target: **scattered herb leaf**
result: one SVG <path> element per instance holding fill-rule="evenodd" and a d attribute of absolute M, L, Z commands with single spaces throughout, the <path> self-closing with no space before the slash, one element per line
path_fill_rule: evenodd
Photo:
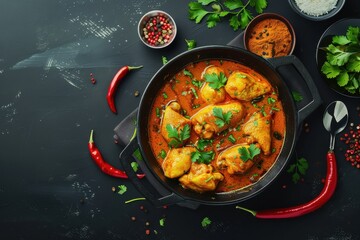
<path fill-rule="evenodd" d="M 292 95 L 295 102 L 299 102 L 303 100 L 303 96 L 298 92 L 294 91 L 292 91 Z"/>
<path fill-rule="evenodd" d="M 252 160 L 255 156 L 260 154 L 260 148 L 259 148 L 254 144 L 250 144 L 249 148 L 243 147 L 239 148 L 238 151 L 240 155 L 240 158 L 245 162 L 251 159 Z"/>
<path fill-rule="evenodd" d="M 221 87 L 225 86 L 227 79 L 224 73 L 220 72 L 220 74 L 218 75 L 215 73 L 209 74 L 205 74 L 204 77 L 206 82 L 208 82 L 210 87 L 216 90 L 216 89 L 220 89 Z"/>
<path fill-rule="evenodd" d="M 165 218 L 161 218 L 159 221 L 159 225 L 162 227 L 166 226 L 165 225 Z"/>
<path fill-rule="evenodd" d="M 207 151 L 209 152 L 203 151 L 201 151 L 197 149 L 196 151 L 191 153 L 191 161 L 194 162 L 208 164 L 214 159 L 215 153 L 212 151 Z"/>
<path fill-rule="evenodd" d="M 138 163 L 133 161 L 132 163 L 131 161 L 131 167 L 133 168 L 134 172 L 137 172 L 139 167 Z"/>
<path fill-rule="evenodd" d="M 296 162 L 290 165 L 290 166 L 287 171 L 287 172 L 292 174 L 292 180 L 296 185 L 300 179 L 302 174 L 303 176 L 305 175 L 307 171 L 309 166 L 307 160 L 304 158 L 298 158 L 300 159 L 296 159 Z"/>
<path fill-rule="evenodd" d="M 164 66 L 168 61 L 166 57 L 164 56 L 162 56 L 162 62 Z"/>
<path fill-rule="evenodd" d="M 196 41 L 194 40 L 189 40 L 185 39 L 187 45 L 187 49 L 190 50 L 196 47 Z"/>
<path fill-rule="evenodd" d="M 193 75 L 189 70 L 185 69 L 184 68 L 183 73 L 184 75 L 190 77 L 192 80 L 193 76 Z"/>
<path fill-rule="evenodd" d="M 236 141 L 235 137 L 231 134 L 228 136 L 228 139 L 230 142 L 234 144 Z"/>
<path fill-rule="evenodd" d="M 200 139 L 199 141 L 198 139 L 197 146 L 196 145 L 197 149 L 201 150 L 202 151 L 208 146 L 212 144 L 212 140 Z"/>
<path fill-rule="evenodd" d="M 190 138 L 190 127 L 187 123 L 178 133 L 178 129 L 170 124 L 166 124 L 166 129 L 168 133 L 168 137 L 172 139 L 169 143 L 170 148 L 171 147 L 175 147 L 175 148 L 183 144 L 186 140 Z"/>
<path fill-rule="evenodd" d="M 201 220 L 201 225 L 204 229 L 205 228 L 211 224 L 212 222 L 208 217 L 204 217 L 202 221 Z"/>
<path fill-rule="evenodd" d="M 162 149 L 159 154 L 158 156 L 162 158 L 162 159 L 166 159 L 165 158 L 167 154 L 163 149 Z"/>
<path fill-rule="evenodd" d="M 213 107 L 213 114 L 216 118 L 215 123 L 219 128 L 222 128 L 225 124 L 229 124 L 232 117 L 232 112 L 230 111 L 226 112 L 228 113 L 223 113 L 222 109 L 220 108 L 215 107 L 214 109 Z"/>
<path fill-rule="evenodd" d="M 122 195 L 127 191 L 127 187 L 124 185 L 119 185 L 118 188 L 118 194 Z"/>

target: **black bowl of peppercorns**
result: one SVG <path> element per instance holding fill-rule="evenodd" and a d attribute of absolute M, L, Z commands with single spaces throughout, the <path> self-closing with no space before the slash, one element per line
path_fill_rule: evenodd
<path fill-rule="evenodd" d="M 175 22 L 173 18 L 167 13 L 163 11 L 159 10 L 153 10 L 143 15 L 138 24 L 138 33 L 141 40 L 146 46 L 157 49 L 159 48 L 163 48 L 171 44 L 171 42 L 175 39 L 177 31 Z"/>

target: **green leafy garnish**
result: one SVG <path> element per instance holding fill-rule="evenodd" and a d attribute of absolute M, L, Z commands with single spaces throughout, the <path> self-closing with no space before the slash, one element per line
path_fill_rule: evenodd
<path fill-rule="evenodd" d="M 162 56 L 162 62 L 164 66 L 168 61 L 166 57 L 164 56 Z"/>
<path fill-rule="evenodd" d="M 191 82 L 193 85 L 199 88 L 201 88 L 203 84 L 203 81 L 200 81 L 193 79 Z"/>
<path fill-rule="evenodd" d="M 305 175 L 307 171 L 309 166 L 307 160 L 304 158 L 298 158 L 295 163 L 290 165 L 289 169 L 287 171 L 288 173 L 292 173 L 292 181 L 296 184 L 300 179 L 301 175 Z"/>
<path fill-rule="evenodd" d="M 167 99 L 168 97 L 167 93 L 165 92 L 162 93 L 164 99 Z"/>
<path fill-rule="evenodd" d="M 267 0 L 249 0 L 244 4 L 242 0 L 198 0 L 188 4 L 189 19 L 195 21 L 196 24 L 200 23 L 205 16 L 207 16 L 206 21 L 208 28 L 212 28 L 216 26 L 223 18 L 228 17 L 230 26 L 233 28 L 234 32 L 240 28 L 245 29 L 249 22 L 253 19 L 253 15 L 249 7 L 251 7 L 256 13 L 260 14 L 267 6 Z"/>
<path fill-rule="evenodd" d="M 335 79 L 338 85 L 342 87 L 352 94 L 360 93 L 360 27 L 355 27 L 349 26 L 345 35 L 334 36 L 332 39 L 332 43 L 328 45 L 325 49 L 326 53 L 326 60 L 321 68 L 322 73 L 329 79 Z"/>
<path fill-rule="evenodd" d="M 184 75 L 190 77 L 192 80 L 193 76 L 193 75 L 189 70 L 185 69 L 184 68 L 183 73 Z"/>
<path fill-rule="evenodd" d="M 294 91 L 292 91 L 292 95 L 295 102 L 299 102 L 303 100 L 303 96 L 298 92 Z"/>
<path fill-rule="evenodd" d="M 191 160 L 192 162 L 208 164 L 214 159 L 215 153 L 212 151 L 207 151 L 209 152 L 203 151 L 201 151 L 197 149 L 196 151 L 191 153 Z"/>
<path fill-rule="evenodd" d="M 159 225 L 163 227 L 165 226 L 165 218 L 161 218 L 159 221 Z"/>
<path fill-rule="evenodd" d="M 127 191 L 127 187 L 124 185 L 119 185 L 118 188 L 118 194 L 122 195 L 123 194 Z"/>
<path fill-rule="evenodd" d="M 203 220 L 201 221 L 201 225 L 204 229 L 205 228 L 210 225 L 212 221 L 207 217 L 203 218 Z"/>
<path fill-rule="evenodd" d="M 165 150 L 162 149 L 159 154 L 158 156 L 162 158 L 163 159 L 165 159 L 166 155 L 167 157 L 167 152 L 166 154 Z"/>
<path fill-rule="evenodd" d="M 204 77 L 206 82 L 208 82 L 210 87 L 214 89 L 219 89 L 224 86 L 225 86 L 227 79 L 224 73 L 220 72 L 220 74 L 218 75 L 215 73 L 209 74 L 205 74 Z"/>
<path fill-rule="evenodd" d="M 138 148 L 134 151 L 133 155 L 136 159 L 141 160 L 143 160 L 143 157 L 142 156 L 139 148 Z"/>
<path fill-rule="evenodd" d="M 184 125 L 184 127 L 178 131 L 178 129 L 172 125 L 171 124 L 167 124 L 166 127 L 166 129 L 168 133 L 168 137 L 172 139 L 169 143 L 169 146 L 175 148 L 181 146 L 186 140 L 190 138 L 190 128 L 189 124 Z"/>
<path fill-rule="evenodd" d="M 238 151 L 240 155 L 240 158 L 245 162 L 249 160 L 251 160 L 256 156 L 260 154 L 260 148 L 259 148 L 254 144 L 250 144 L 249 148 L 243 147 L 239 148 Z"/>
<path fill-rule="evenodd" d="M 235 137 L 231 134 L 228 136 L 228 139 L 230 142 L 234 144 L 236 141 Z"/>
<path fill-rule="evenodd" d="M 137 173 L 139 166 L 137 162 L 131 162 L 131 166 L 135 173 L 136 171 Z"/>
<path fill-rule="evenodd" d="M 229 124 L 232 117 L 232 113 L 233 112 L 229 111 L 225 113 L 224 114 L 221 108 L 215 108 L 217 107 L 213 108 L 213 114 L 216 118 L 215 123 L 219 128 L 222 128 L 225 124 Z"/>
<path fill-rule="evenodd" d="M 211 140 L 202 139 L 198 140 L 196 148 L 202 151 L 208 146 L 212 144 L 213 141 Z"/>
<path fill-rule="evenodd" d="M 196 47 L 196 41 L 194 40 L 189 40 L 185 39 L 187 46 L 188 50 L 190 50 Z"/>

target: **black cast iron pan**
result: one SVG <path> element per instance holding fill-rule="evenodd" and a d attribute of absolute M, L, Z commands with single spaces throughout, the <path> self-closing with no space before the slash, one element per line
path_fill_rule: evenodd
<path fill-rule="evenodd" d="M 120 155 L 120 160 L 125 170 L 137 189 L 150 201 L 155 205 L 160 206 L 171 204 L 178 204 L 190 207 L 200 204 L 215 205 L 231 204 L 246 200 L 261 192 L 265 188 L 275 179 L 285 166 L 292 153 L 295 146 L 299 124 L 322 103 L 316 87 L 310 75 L 302 63 L 294 56 L 288 56 L 279 58 L 275 58 L 266 60 L 250 52 L 239 48 L 228 46 L 204 46 L 183 53 L 175 57 L 160 69 L 153 77 L 146 88 L 139 105 L 137 117 L 137 138 L 131 141 L 124 149 Z M 148 123 L 149 113 L 156 94 L 166 81 L 169 81 L 173 76 L 187 65 L 193 62 L 209 60 L 211 59 L 220 59 L 234 61 L 249 67 L 266 77 L 271 84 L 278 89 L 280 98 L 282 101 L 286 119 L 286 133 L 284 137 L 284 143 L 277 160 L 269 171 L 256 183 L 250 187 L 245 189 L 220 194 L 214 193 L 205 193 L 201 194 L 188 190 L 184 189 L 179 185 L 178 180 L 169 179 L 164 176 L 161 168 L 153 155 L 148 139 Z M 148 185 L 146 188 L 142 180 L 138 180 L 130 165 L 129 159 L 137 148 L 139 147 L 144 158 L 138 162 L 147 179 L 156 190 L 150 190 Z M 306 97 L 307 101 L 303 102 L 296 107 L 289 86 L 285 83 L 284 78 L 290 78 L 290 85 L 310 97 Z"/>

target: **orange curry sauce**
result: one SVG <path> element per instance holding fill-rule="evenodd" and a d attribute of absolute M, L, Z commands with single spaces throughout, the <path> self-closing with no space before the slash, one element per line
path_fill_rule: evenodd
<path fill-rule="evenodd" d="M 281 102 L 274 87 L 261 101 L 253 104 L 251 101 L 240 101 L 245 106 L 246 112 L 244 119 L 237 127 L 227 130 L 214 137 L 213 141 L 213 145 L 206 150 L 210 151 L 212 149 L 215 153 L 214 159 L 211 163 L 216 171 L 221 172 L 224 176 L 224 180 L 219 183 L 215 192 L 226 192 L 246 187 L 254 183 L 269 170 L 276 160 L 278 155 L 281 150 L 285 133 L 285 118 Z M 163 160 L 160 153 L 164 151 L 168 152 L 170 148 L 160 133 L 160 128 L 162 112 L 168 103 L 175 100 L 179 103 L 186 114 L 185 116 L 190 117 L 207 105 L 200 95 L 200 88 L 193 84 L 191 80 L 205 81 L 201 79 L 201 75 L 205 68 L 210 65 L 221 67 L 224 71 L 227 78 L 233 71 L 238 70 L 253 76 L 260 81 L 267 81 L 265 78 L 253 70 L 245 66 L 235 62 L 224 60 L 212 60 L 193 63 L 188 65 L 185 69 L 193 74 L 193 79 L 184 74 L 184 69 L 179 72 L 163 86 L 157 94 L 152 106 L 149 119 L 149 140 L 154 155 L 161 167 Z M 272 142 L 271 143 L 272 153 L 266 156 L 261 153 L 259 159 L 252 168 L 242 175 L 229 175 L 226 169 L 216 169 L 215 160 L 221 151 L 233 145 L 246 142 L 246 136 L 244 136 L 241 125 L 247 121 L 253 113 L 260 111 L 265 115 L 272 114 L 271 129 Z M 191 136 L 186 145 L 194 145 L 200 137 L 191 128 Z M 283 138 L 279 140 L 272 135 L 276 130 Z M 224 102 L 240 100 L 232 99 L 226 92 L 226 98 Z M 228 138 L 231 133 L 237 141 L 233 144 Z M 269 97 L 276 100 L 273 104 L 268 102 Z"/>

